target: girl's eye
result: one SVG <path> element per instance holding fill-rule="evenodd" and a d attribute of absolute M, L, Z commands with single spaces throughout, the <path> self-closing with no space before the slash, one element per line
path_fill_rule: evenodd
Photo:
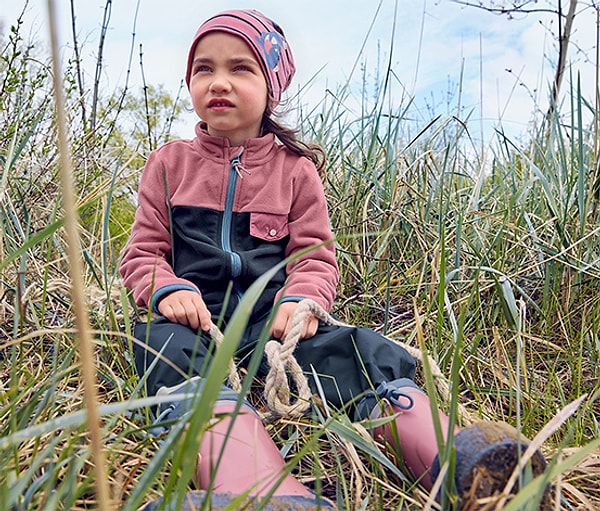
<path fill-rule="evenodd" d="M 194 73 L 206 73 L 210 71 L 210 67 L 206 65 L 199 65 L 194 68 Z"/>
<path fill-rule="evenodd" d="M 241 65 L 237 65 L 234 69 L 234 71 L 238 71 L 245 72 L 250 71 L 250 69 L 248 66 L 239 64 Z"/>

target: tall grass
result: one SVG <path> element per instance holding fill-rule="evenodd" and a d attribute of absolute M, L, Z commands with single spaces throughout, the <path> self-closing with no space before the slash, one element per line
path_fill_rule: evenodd
<path fill-rule="evenodd" d="M 344 88 L 326 97 L 317 109 L 298 112 L 305 137 L 322 144 L 329 156 L 325 184 L 338 246 L 342 280 L 335 313 L 346 322 L 373 327 L 390 337 L 425 349 L 447 377 L 449 394 L 439 393 L 427 363 L 419 366 L 417 380 L 461 426 L 479 418 L 508 421 L 531 439 L 544 430 L 543 449 L 550 463 L 546 476 L 556 486 L 556 509 L 599 509 L 598 380 L 600 310 L 597 164 L 594 126 L 583 121 L 597 115 L 594 102 L 582 97 L 575 78 L 567 99 L 569 115 L 557 110 L 550 124 L 531 132 L 528 143 L 517 143 L 500 132 L 483 154 L 470 141 L 469 120 L 432 114 L 415 122 L 416 110 L 410 101 L 395 106 L 394 75 L 385 67 L 374 93 L 364 75 L 356 112 L 347 108 L 355 89 Z M 2 39 L 0 131 L 0 509 L 84 509 L 97 506 L 97 484 L 87 431 L 68 267 L 49 72 L 40 49 L 21 38 L 19 25 Z M 188 487 L 196 449 L 207 423 L 212 393 L 203 394 L 188 427 L 177 423 L 164 438 L 148 434 L 153 418 L 149 408 L 158 398 L 147 398 L 133 368 L 130 323 L 135 313 L 117 277 L 119 250 L 127 236 L 134 206 L 130 197 L 144 160 L 136 151 L 140 141 L 114 126 L 91 133 L 80 119 L 81 101 L 74 88 L 67 88 L 66 115 L 71 121 L 70 140 L 82 227 L 85 288 L 94 335 L 104 446 L 112 500 L 127 511 L 165 492 L 181 497 Z M 267 424 L 293 470 L 305 483 L 337 500 L 340 509 L 388 510 L 436 508 L 436 504 L 393 463 L 391 456 L 371 439 L 363 424 L 353 424 L 346 413 L 321 405 L 306 419 L 274 418 Z M 241 308 L 210 380 L 210 389 L 217 389 L 246 315 Z M 508 505 L 515 509 L 532 508 L 542 481 L 533 481 Z M 74 83 L 75 68 L 66 69 L 66 84 Z M 118 118 L 109 110 L 115 103 L 106 98 L 106 118 Z M 250 393 L 258 409 L 264 406 L 259 393 Z"/>

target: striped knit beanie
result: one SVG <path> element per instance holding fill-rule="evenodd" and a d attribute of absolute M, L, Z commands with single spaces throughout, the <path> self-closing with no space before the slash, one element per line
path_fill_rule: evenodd
<path fill-rule="evenodd" d="M 191 45 L 188 56 L 186 75 L 186 82 L 189 88 L 192 64 L 196 46 L 201 38 L 209 32 L 222 31 L 240 37 L 246 42 L 256 56 L 265 77 L 270 95 L 276 100 L 279 101 L 283 92 L 289 85 L 295 72 L 295 67 L 292 54 L 281 27 L 258 11 L 254 10 L 229 10 L 217 14 L 209 19 L 200 26 Z"/>

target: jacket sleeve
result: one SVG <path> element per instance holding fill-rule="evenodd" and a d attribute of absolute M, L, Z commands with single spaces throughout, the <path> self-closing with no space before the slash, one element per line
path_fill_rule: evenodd
<path fill-rule="evenodd" d="M 171 256 L 172 246 L 168 195 L 166 190 L 167 184 L 166 168 L 157 152 L 152 152 L 149 157 L 142 174 L 138 190 L 138 205 L 129 241 L 124 249 L 119 269 L 126 287 L 132 291 L 134 299 L 137 305 L 155 308 L 159 298 L 172 291 L 179 289 L 199 290 L 189 281 L 179 278 L 175 275 L 171 265 Z"/>
<path fill-rule="evenodd" d="M 339 279 L 339 269 L 336 261 L 335 246 L 322 182 L 314 165 L 305 159 L 302 171 L 296 177 L 294 184 L 294 195 L 289 216 L 289 228 L 290 240 L 287 247 L 286 256 L 294 256 L 309 248 L 310 250 L 294 259 L 286 268 L 288 277 L 284 286 L 276 298 L 285 301 L 297 301 L 303 298 L 311 298 L 329 312 L 336 296 Z"/>

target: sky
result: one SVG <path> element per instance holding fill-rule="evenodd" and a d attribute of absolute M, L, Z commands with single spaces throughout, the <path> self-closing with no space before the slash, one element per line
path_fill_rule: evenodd
<path fill-rule="evenodd" d="M 209 2 L 182 0 L 119 0 L 113 2 L 104 53 L 103 86 L 106 91 L 124 86 L 130 61 L 129 85 L 133 87 L 141 86 L 140 45 L 142 49 L 143 74 L 148 85 L 163 86 L 175 97 L 184 74 L 188 46 L 198 26 L 213 13 L 232 8 L 256 8 L 277 21 L 283 28 L 295 57 L 297 72 L 289 91 L 301 94 L 301 102 L 309 106 L 317 104 L 324 97 L 326 89 L 336 91 L 349 80 L 353 90 L 362 90 L 362 69 L 372 89 L 379 80 L 376 75 L 391 62 L 395 78 L 394 99 L 399 105 L 411 99 L 425 118 L 434 114 L 453 115 L 460 103 L 476 138 L 490 141 L 495 126 L 515 135 L 526 132 L 535 112 L 545 110 L 556 58 L 556 17 L 546 13 L 518 15 L 511 19 L 472 7 L 466 7 L 451 0 L 304 0 L 295 2 L 259 0 L 213 0 Z M 581 72 L 584 96 L 593 99 L 596 19 L 595 11 L 582 5 L 578 12 L 570 54 L 573 76 Z M 79 43 L 88 69 L 87 86 L 92 87 L 95 61 L 106 0 L 75 0 Z M 46 0 L 30 0 L 24 17 L 25 31 L 43 43 L 48 40 Z M 65 59 L 72 55 L 70 0 L 55 0 L 59 20 L 59 36 Z M 14 23 L 25 5 L 25 0 L 0 0 L 0 23 L 6 28 Z M 190 112 L 177 127 L 178 135 L 191 136 L 196 117 Z M 545 7 L 557 1 L 538 0 L 535 7 Z"/>

